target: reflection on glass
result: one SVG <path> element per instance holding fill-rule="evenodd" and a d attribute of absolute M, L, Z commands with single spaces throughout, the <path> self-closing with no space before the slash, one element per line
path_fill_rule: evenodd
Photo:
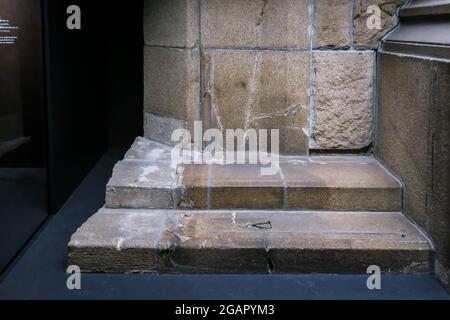
<path fill-rule="evenodd" d="M 46 119 L 43 79 L 43 67 L 40 4 L 40 0 L 0 0 L 0 272 L 4 269 L 43 222 L 47 216 L 47 179 L 46 140 Z"/>

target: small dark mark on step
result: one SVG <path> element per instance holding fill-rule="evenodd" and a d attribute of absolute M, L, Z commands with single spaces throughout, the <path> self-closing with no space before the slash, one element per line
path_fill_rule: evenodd
<path fill-rule="evenodd" d="M 249 227 L 253 227 L 255 228 L 269 230 L 267 229 L 272 229 L 272 226 L 271 221 L 269 221 L 267 222 L 261 223 L 249 224 L 245 227 L 247 228 Z"/>

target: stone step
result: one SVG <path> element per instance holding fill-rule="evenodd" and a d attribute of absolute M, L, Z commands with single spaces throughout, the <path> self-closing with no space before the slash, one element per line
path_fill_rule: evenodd
<path fill-rule="evenodd" d="M 122 209 L 101 209 L 74 234 L 69 244 L 69 265 L 77 265 L 85 272 L 141 273 L 180 274 L 224 274 L 265 273 L 284 274 L 311 273 L 365 274 L 368 266 L 377 265 L 385 273 L 429 273 L 432 248 L 426 237 L 402 214 L 394 212 L 380 212 L 375 214 L 370 212 L 235 211 L 231 210 L 212 211 L 150 210 Z"/>
<path fill-rule="evenodd" d="M 400 182 L 395 178 L 374 158 L 365 156 L 326 156 L 304 157 L 280 157 L 279 170 L 273 175 L 261 175 L 262 165 L 257 164 L 237 165 L 178 165 L 171 162 L 171 147 L 142 138 L 138 138 L 122 162 L 118 163 L 114 169 L 113 175 L 107 186 L 106 195 L 106 208 L 144 208 L 233 209 L 272 209 L 305 210 L 358 211 L 401 211 L 401 199 L 402 187 Z"/>
<path fill-rule="evenodd" d="M 183 187 L 182 206 L 189 208 L 214 209 L 231 209 L 235 208 L 250 209 L 322 210 L 351 211 L 401 211 L 401 184 L 372 157 L 322 157 L 292 158 L 282 159 L 278 173 L 274 175 L 267 176 L 261 175 L 262 165 L 189 165 L 185 166 L 181 176 L 181 183 Z"/>
<path fill-rule="evenodd" d="M 178 202 L 176 194 L 178 182 L 177 165 L 173 165 L 171 161 L 171 147 L 161 143 L 138 137 L 125 156 L 124 161 L 119 162 L 114 168 L 112 176 L 106 187 L 106 207 L 113 208 L 173 208 L 177 206 Z"/>

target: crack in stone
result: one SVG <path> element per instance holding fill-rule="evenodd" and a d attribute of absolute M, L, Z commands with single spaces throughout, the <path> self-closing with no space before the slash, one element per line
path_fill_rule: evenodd
<path fill-rule="evenodd" d="M 217 105 L 217 101 L 214 89 L 215 87 L 215 67 L 214 58 L 211 56 L 209 60 L 209 71 L 208 84 L 207 89 L 211 99 L 211 110 L 214 114 L 216 118 L 217 123 L 222 133 L 224 133 L 224 127 L 219 114 Z"/>
<path fill-rule="evenodd" d="M 282 110 L 267 114 L 263 114 L 258 116 L 251 119 L 251 123 L 252 122 L 263 119 L 268 119 L 276 117 L 286 117 L 290 115 L 292 115 L 296 113 L 303 108 L 302 106 L 298 104 L 297 106 L 297 104 Z"/>
<path fill-rule="evenodd" d="M 250 223 L 246 225 L 246 228 L 250 228 L 251 227 L 262 230 L 268 230 L 272 229 L 272 225 L 271 221 L 266 221 L 268 222 L 256 223 L 250 224 Z"/>
<path fill-rule="evenodd" d="M 249 125 L 252 121 L 251 120 L 251 116 L 254 102 L 255 98 L 256 86 L 258 72 L 260 68 L 261 60 L 261 52 L 258 52 L 255 57 L 255 60 L 253 65 L 251 79 L 250 77 L 249 83 L 249 87 L 248 100 L 246 110 L 245 131 L 249 129 Z"/>
<path fill-rule="evenodd" d="M 261 45 L 262 41 L 263 29 L 265 18 L 264 20 L 265 15 L 266 7 L 268 3 L 268 0 L 262 0 L 262 6 L 260 14 L 256 22 L 256 29 L 257 37 L 259 45 Z"/>

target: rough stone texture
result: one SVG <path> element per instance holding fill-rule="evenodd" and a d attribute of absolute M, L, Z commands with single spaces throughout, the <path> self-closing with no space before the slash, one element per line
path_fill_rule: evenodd
<path fill-rule="evenodd" d="M 372 143 L 373 87 L 374 53 L 370 51 L 360 52 L 314 52 L 314 67 L 315 71 L 314 86 L 313 149 L 332 150 L 338 149 L 343 150 L 360 149 L 368 146 Z"/>
<path fill-rule="evenodd" d="M 183 169 L 180 180 L 180 184 L 183 191 L 182 198 L 182 202 L 181 206 L 185 208 L 201 208 L 203 209 L 208 208 L 208 204 L 207 197 L 208 199 L 209 173 L 209 167 L 206 165 L 186 165 Z"/>
<path fill-rule="evenodd" d="M 199 27 L 198 6 L 198 0 L 144 0 L 144 39 L 146 45 L 180 47 L 194 47 L 198 40 Z"/>
<path fill-rule="evenodd" d="M 108 184 L 106 190 L 106 206 L 109 208 L 172 208 L 176 205 L 177 201 L 174 197 L 173 190 L 177 182 L 176 169 L 172 168 L 170 162 L 140 161 L 131 161 L 127 160 L 118 163 L 114 168 L 113 175 Z"/>
<path fill-rule="evenodd" d="M 355 0 L 355 5 L 354 22 L 355 28 L 354 35 L 356 48 L 376 48 L 382 37 L 391 29 L 396 25 L 396 15 L 397 7 L 405 3 L 407 0 Z M 367 25 L 367 21 L 369 17 L 367 10 L 370 5 L 377 5 L 381 10 L 381 29 L 369 29 Z"/>
<path fill-rule="evenodd" d="M 69 263 L 79 265 L 83 271 L 183 273 L 288 273 L 309 272 L 365 273 L 369 265 L 379 265 L 383 271 L 391 273 L 420 273 L 429 272 L 431 253 L 430 242 L 400 213 L 333 212 L 223 211 L 120 210 L 102 210 L 79 229 L 69 244 L 70 254 Z M 129 245 L 136 250 L 128 250 Z"/>
<path fill-rule="evenodd" d="M 229 208 L 280 209 L 283 208 L 284 196 L 284 187 L 283 182 L 279 173 L 272 176 L 261 176 L 261 166 L 257 165 L 228 165 L 224 166 L 218 165 L 213 165 L 211 169 L 211 175 L 210 179 L 211 183 L 211 205 L 212 209 Z"/>
<path fill-rule="evenodd" d="M 157 246 L 163 221 L 160 217 L 162 213 L 157 211 L 121 210 L 102 209 L 92 217 L 73 235 L 69 244 L 69 258 L 68 265 L 79 265 L 83 272 L 143 272 L 156 273 L 158 259 Z"/>
<path fill-rule="evenodd" d="M 310 47 L 310 42 L 308 32 L 311 19 L 310 14 L 311 0 L 305 0 L 206 0 L 201 2 L 201 22 L 202 46 L 209 48 L 239 47 L 252 48 L 262 47 L 269 48 L 301 48 L 305 49 Z"/>
<path fill-rule="evenodd" d="M 131 147 L 126 154 L 125 157 L 126 160 L 138 160 L 155 161 L 157 162 L 170 160 L 171 158 L 172 147 L 166 144 L 161 143 L 148 139 L 141 137 L 137 137 Z"/>
<path fill-rule="evenodd" d="M 450 209 L 449 197 L 450 191 L 449 177 L 450 149 L 450 63 L 432 59 L 385 53 L 381 53 L 378 80 L 379 102 L 376 155 L 404 181 L 405 190 L 404 203 L 404 212 L 423 228 L 432 239 L 436 248 L 437 274 L 448 285 L 450 253 L 450 235 L 449 231 Z"/>
<path fill-rule="evenodd" d="M 199 53 L 195 50 L 188 50 L 169 48 L 145 47 L 144 50 L 144 111 L 165 117 L 169 117 L 186 121 L 190 124 L 199 119 Z"/>
<path fill-rule="evenodd" d="M 307 163 L 293 161 L 280 164 L 287 187 L 287 202 L 286 207 L 292 209 L 372 211 L 400 211 L 402 202 L 402 191 L 401 184 L 376 161 L 370 157 L 314 157 Z"/>
<path fill-rule="evenodd" d="M 219 229 L 210 230 L 210 219 L 214 220 L 215 215 L 210 216 L 209 213 L 196 213 L 188 212 L 169 214 L 158 248 L 160 252 L 159 269 L 160 273 L 195 273 L 206 274 L 235 273 L 267 273 L 267 257 L 264 244 L 264 234 L 260 232 L 247 233 L 241 232 L 231 232 Z"/>
<path fill-rule="evenodd" d="M 352 43 L 352 17 L 351 17 L 353 2 L 352 0 L 317 0 L 316 5 L 315 39 L 314 44 L 314 48 L 329 47 L 338 48 L 351 47 Z"/>
<path fill-rule="evenodd" d="M 113 170 L 113 174 L 106 188 L 106 206 L 109 208 L 172 208 L 178 206 L 179 198 L 179 193 L 177 189 L 178 177 L 177 171 L 178 167 L 178 163 L 172 163 L 171 156 L 172 147 L 160 143 L 138 137 L 125 156 L 125 160 L 118 163 Z"/>
<path fill-rule="evenodd" d="M 162 142 L 168 144 L 176 144 L 171 139 L 173 132 L 178 129 L 187 129 L 188 125 L 186 121 L 174 119 L 175 118 L 162 117 L 149 113 L 144 113 L 144 136 L 149 139 L 151 139 Z"/>
<path fill-rule="evenodd" d="M 232 165 L 205 165 L 172 163 L 171 158 L 172 147 L 142 138 L 137 138 L 131 149 L 127 153 L 124 161 L 118 163 L 114 169 L 113 176 L 107 186 L 107 207 L 116 208 L 195 208 L 206 209 L 210 208 L 291 209 L 370 211 L 397 211 L 401 209 L 401 184 L 373 158 L 360 156 L 342 157 L 323 156 L 319 157 L 304 157 L 282 156 L 280 160 L 280 169 L 275 175 L 267 176 L 261 174 L 262 164 Z"/>
<path fill-rule="evenodd" d="M 306 154 L 308 142 L 307 132 L 308 122 L 309 99 L 308 95 L 310 55 L 305 52 L 282 52 L 243 50 L 236 51 L 206 50 L 202 58 L 203 64 L 203 90 L 204 94 L 203 109 L 203 115 L 206 127 L 217 127 L 223 132 L 227 129 L 280 129 L 280 151 L 286 153 Z"/>

